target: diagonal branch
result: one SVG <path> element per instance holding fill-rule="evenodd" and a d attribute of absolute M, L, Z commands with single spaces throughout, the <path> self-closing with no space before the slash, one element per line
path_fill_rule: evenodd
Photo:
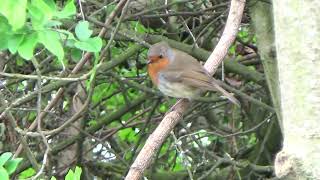
<path fill-rule="evenodd" d="M 166 115 L 158 126 L 152 134 L 150 135 L 141 151 L 132 165 L 125 179 L 128 180 L 137 180 L 142 177 L 143 173 L 146 169 L 151 163 L 153 155 L 154 156 L 177 123 L 181 120 L 182 116 L 189 106 L 189 100 L 183 99 L 177 102 L 174 106 L 174 110 L 166 114 Z M 232 0 L 228 17 L 226 25 L 223 33 L 216 47 L 205 64 L 204 66 L 209 73 L 214 74 L 218 67 L 221 63 L 227 53 L 229 48 L 232 44 L 235 39 L 238 29 L 240 25 L 245 4 L 245 0 Z"/>

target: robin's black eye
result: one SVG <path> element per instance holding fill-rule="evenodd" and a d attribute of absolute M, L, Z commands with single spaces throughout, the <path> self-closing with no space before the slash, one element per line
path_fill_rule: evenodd
<path fill-rule="evenodd" d="M 159 55 L 159 58 L 163 58 L 163 56 L 161 55 Z"/>

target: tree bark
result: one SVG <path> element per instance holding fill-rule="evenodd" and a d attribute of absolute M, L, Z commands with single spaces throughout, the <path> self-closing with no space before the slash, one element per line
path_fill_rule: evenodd
<path fill-rule="evenodd" d="M 277 54 L 279 74 L 281 101 L 281 110 L 283 125 L 284 142 L 282 151 L 277 154 L 275 165 L 275 170 L 277 177 L 288 179 L 318 179 L 320 176 L 320 128 L 319 124 L 320 110 L 320 83 L 319 79 L 320 75 L 320 20 L 319 13 L 320 1 L 316 0 L 295 1 L 289 0 L 273 0 L 276 50 Z"/>
<path fill-rule="evenodd" d="M 272 11 L 272 5 L 270 0 L 262 1 L 256 0 L 252 0 L 251 3 L 255 5 L 250 8 L 250 16 L 251 16 L 257 39 L 257 43 L 258 51 L 263 67 L 265 73 L 265 77 L 268 85 L 273 106 L 275 110 L 277 115 L 280 128 L 282 129 L 282 126 L 280 110 L 280 95 L 279 86 L 278 69 L 277 65 L 275 48 L 274 39 L 274 35 Z"/>

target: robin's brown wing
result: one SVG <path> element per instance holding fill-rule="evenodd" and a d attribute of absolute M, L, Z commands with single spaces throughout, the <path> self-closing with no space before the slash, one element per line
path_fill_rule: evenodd
<path fill-rule="evenodd" d="M 218 85 L 219 82 L 211 77 L 211 76 L 195 58 L 184 52 L 180 51 L 176 49 L 173 49 L 173 53 L 169 55 L 170 62 L 169 66 L 165 70 L 161 71 L 159 78 L 164 78 L 169 81 L 174 82 L 178 82 L 195 87 L 199 88 L 203 90 L 218 91 L 222 93 L 225 96 L 232 102 L 238 105 L 240 104 L 237 99 L 233 97 L 233 96 Z"/>
<path fill-rule="evenodd" d="M 214 91 L 218 91 L 222 93 L 225 96 L 232 102 L 235 104 L 239 105 L 240 104 L 238 100 L 231 94 L 218 85 L 219 83 L 218 81 L 214 79 L 206 73 L 204 69 L 191 70 L 187 70 L 169 68 L 169 69 L 164 70 L 159 74 L 159 78 L 163 78 L 168 81 L 173 82 L 177 82 L 204 90 Z"/>

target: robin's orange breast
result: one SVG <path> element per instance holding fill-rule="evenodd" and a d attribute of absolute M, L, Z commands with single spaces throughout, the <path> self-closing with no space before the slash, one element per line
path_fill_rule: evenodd
<path fill-rule="evenodd" d="M 169 60 L 164 58 L 158 58 L 155 57 L 150 59 L 150 61 L 152 61 L 152 63 L 148 64 L 148 73 L 152 81 L 155 85 L 158 85 L 159 81 L 158 78 L 158 74 L 159 72 L 167 67 L 169 63 Z"/>

